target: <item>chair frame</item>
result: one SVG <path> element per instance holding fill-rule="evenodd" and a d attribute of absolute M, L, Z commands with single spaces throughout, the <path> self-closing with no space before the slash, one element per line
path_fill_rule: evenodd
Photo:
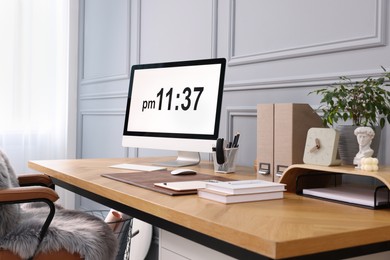
<path fill-rule="evenodd" d="M 0 189 L 0 204 L 18 204 L 34 202 L 43 202 L 48 205 L 50 210 L 46 219 L 40 231 L 39 236 L 39 242 L 36 249 L 34 255 L 30 259 L 34 258 L 39 248 L 41 242 L 46 234 L 49 227 L 54 217 L 55 213 L 55 207 L 54 202 L 58 200 L 59 197 L 57 193 L 55 192 L 53 183 L 49 176 L 42 174 L 27 174 L 18 176 L 20 187 L 16 187 L 4 189 Z"/>

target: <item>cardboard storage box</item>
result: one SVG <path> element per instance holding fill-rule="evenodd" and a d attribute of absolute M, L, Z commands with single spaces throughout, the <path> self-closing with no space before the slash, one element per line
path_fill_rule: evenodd
<path fill-rule="evenodd" d="M 301 104 L 288 103 L 284 104 L 258 104 L 257 109 L 257 157 L 256 162 L 257 178 L 277 182 L 288 166 L 298 163 L 303 163 L 303 157 L 307 132 L 312 127 L 323 127 L 322 121 L 318 114 L 307 104 Z"/>

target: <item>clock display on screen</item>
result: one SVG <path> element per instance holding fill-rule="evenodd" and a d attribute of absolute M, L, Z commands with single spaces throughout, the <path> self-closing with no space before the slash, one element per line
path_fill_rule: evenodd
<path fill-rule="evenodd" d="M 220 64 L 208 64 L 201 66 L 186 66 L 174 69 L 168 68 L 158 68 L 136 71 L 133 80 L 131 95 L 130 111 L 128 120 L 127 131 L 138 132 L 136 131 L 149 132 L 193 134 L 192 133 L 209 135 L 214 133 L 215 120 L 217 111 L 217 101 L 220 80 L 219 76 Z"/>

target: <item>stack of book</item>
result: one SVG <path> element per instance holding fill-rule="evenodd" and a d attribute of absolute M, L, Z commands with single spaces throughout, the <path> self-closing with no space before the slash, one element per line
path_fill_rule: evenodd
<path fill-rule="evenodd" d="M 266 181 L 260 180 L 242 180 L 240 181 L 214 182 L 206 182 L 205 188 L 198 189 L 198 195 L 199 197 L 208 199 L 228 204 L 233 203 L 255 201 L 278 199 L 284 198 L 285 184 Z"/>

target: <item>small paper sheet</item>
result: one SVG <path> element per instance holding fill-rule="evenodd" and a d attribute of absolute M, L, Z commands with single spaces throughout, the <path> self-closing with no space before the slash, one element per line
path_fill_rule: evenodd
<path fill-rule="evenodd" d="M 170 182 L 154 183 L 154 185 L 160 187 L 177 191 L 198 190 L 196 189 L 204 188 L 206 187 L 206 183 L 209 182 L 218 182 L 215 180 L 205 180 L 201 181 L 192 181 L 174 182 Z"/>

